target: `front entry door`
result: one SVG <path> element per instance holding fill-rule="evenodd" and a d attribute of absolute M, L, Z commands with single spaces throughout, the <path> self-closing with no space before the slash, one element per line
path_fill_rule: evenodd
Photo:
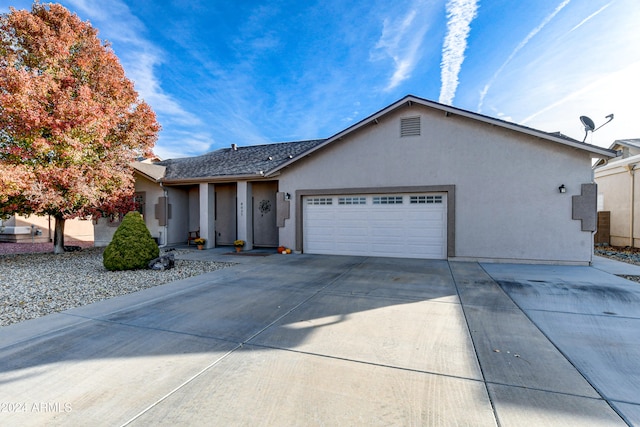
<path fill-rule="evenodd" d="M 254 246 L 275 247 L 279 244 L 276 209 L 276 194 L 278 190 L 278 183 L 274 181 L 272 182 L 265 182 L 253 183 L 253 226 Z"/>
<path fill-rule="evenodd" d="M 215 246 L 226 245 L 232 245 L 237 236 L 236 223 L 236 184 L 215 184 L 215 234 L 216 239 Z"/>

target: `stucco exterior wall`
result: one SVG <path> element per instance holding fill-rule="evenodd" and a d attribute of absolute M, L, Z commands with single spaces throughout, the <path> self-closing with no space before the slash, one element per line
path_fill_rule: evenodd
<path fill-rule="evenodd" d="M 610 211 L 610 244 L 617 246 L 628 246 L 632 245 L 636 247 L 640 246 L 640 175 L 636 169 L 640 161 L 640 155 L 633 158 L 609 162 L 609 164 L 595 170 L 595 180 L 598 185 L 598 193 L 602 201 L 602 211 Z M 631 239 L 631 221 L 633 217 L 633 243 Z M 631 210 L 631 202 L 633 198 L 633 210 Z"/>
<path fill-rule="evenodd" d="M 199 206 L 199 189 L 196 185 L 188 190 L 189 210 L 189 221 L 188 225 L 189 231 L 194 231 L 199 230 L 200 225 Z"/>
<path fill-rule="evenodd" d="M 581 184 L 593 182 L 589 153 L 454 115 L 446 116 L 443 112 L 415 104 L 383 117 L 377 124 L 372 124 L 355 132 L 285 169 L 279 178 L 279 191 L 293 193 L 298 189 L 336 189 L 366 187 L 455 186 L 455 258 L 462 259 L 544 262 L 589 263 L 592 256 L 593 233 L 581 231 L 581 221 L 572 220 L 572 195 L 580 195 Z M 295 248 L 295 214 L 301 200 L 291 199 L 291 217 L 280 230 L 280 243 Z M 400 118 L 421 115 L 421 136 L 400 138 Z M 568 191 L 562 194 L 557 189 L 563 183 Z"/>
<path fill-rule="evenodd" d="M 136 174 L 135 193 L 144 193 L 145 201 L 142 214 L 152 237 L 156 238 L 160 246 L 184 243 L 187 241 L 189 221 L 189 189 L 168 187 L 164 188 L 140 174 Z M 111 223 L 106 219 L 101 219 L 94 229 L 96 246 L 106 246 L 110 242 L 119 223 Z M 166 224 L 158 216 L 163 209 L 158 209 L 158 205 L 166 203 L 169 212 Z M 196 189 L 193 193 L 197 197 L 198 193 Z"/>
<path fill-rule="evenodd" d="M 145 195 L 145 205 L 144 210 L 142 213 L 146 224 L 152 236 L 158 239 L 159 244 L 164 244 L 164 239 L 165 227 L 161 226 L 159 222 L 155 217 L 155 206 L 160 198 L 164 196 L 164 191 L 160 186 L 160 185 L 136 173 L 135 190 L 138 193 L 143 192 Z"/>
<path fill-rule="evenodd" d="M 189 228 L 189 213 L 188 209 L 189 205 L 189 191 L 178 188 L 167 188 L 168 202 L 171 206 L 170 211 L 170 217 L 168 223 L 168 228 L 166 232 L 168 236 L 166 244 L 171 245 L 185 243 L 187 240 Z"/>
<path fill-rule="evenodd" d="M 189 196 L 188 189 L 177 188 L 173 187 L 162 187 L 157 183 L 152 181 L 141 175 L 136 174 L 135 192 L 145 192 L 145 197 L 144 220 L 153 238 L 157 238 L 160 245 L 168 245 L 186 242 L 188 234 L 189 216 Z M 168 216 L 166 225 L 162 225 L 163 221 L 157 217 L 156 212 L 160 212 L 157 205 L 167 203 Z M 167 196 L 166 203 L 164 197 Z"/>

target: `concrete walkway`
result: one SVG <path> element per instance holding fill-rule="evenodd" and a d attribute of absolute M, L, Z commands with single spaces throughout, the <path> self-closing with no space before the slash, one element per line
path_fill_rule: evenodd
<path fill-rule="evenodd" d="M 235 256 L 212 250 L 188 255 L 240 262 L 236 266 L 0 329 L 0 424 L 7 425 L 418 425 L 585 426 L 640 424 L 640 286 L 593 267 L 529 266 L 393 259 L 297 255 Z"/>

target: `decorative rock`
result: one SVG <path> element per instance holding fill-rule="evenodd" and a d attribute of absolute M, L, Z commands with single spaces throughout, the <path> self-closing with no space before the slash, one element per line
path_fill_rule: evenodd
<path fill-rule="evenodd" d="M 150 261 L 148 265 L 149 269 L 162 271 L 174 268 L 175 262 L 175 255 L 172 253 L 165 255 L 163 255 Z"/>
<path fill-rule="evenodd" d="M 181 260 L 181 256 L 192 253 L 188 250 L 176 250 L 175 268 L 163 271 L 156 271 L 145 269 L 111 272 L 104 268 L 102 260 L 103 248 L 85 248 L 80 252 L 55 255 L 51 251 L 51 243 L 46 243 L 46 253 L 20 254 L 1 254 L 4 245 L 10 247 L 28 244 L 0 244 L 0 327 L 11 324 L 130 293 L 224 268 L 234 264 L 212 261 Z"/>

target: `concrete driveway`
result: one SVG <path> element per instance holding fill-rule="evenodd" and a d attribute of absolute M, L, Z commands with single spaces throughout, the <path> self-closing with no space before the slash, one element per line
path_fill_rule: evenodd
<path fill-rule="evenodd" d="M 242 261 L 237 266 L 0 329 L 0 424 L 5 425 L 400 425 L 602 426 L 640 424 L 640 286 L 595 268 L 507 265 L 397 259 L 295 255 L 263 257 L 227 256 L 222 259 Z M 214 250 L 193 256 L 218 256 Z"/>

